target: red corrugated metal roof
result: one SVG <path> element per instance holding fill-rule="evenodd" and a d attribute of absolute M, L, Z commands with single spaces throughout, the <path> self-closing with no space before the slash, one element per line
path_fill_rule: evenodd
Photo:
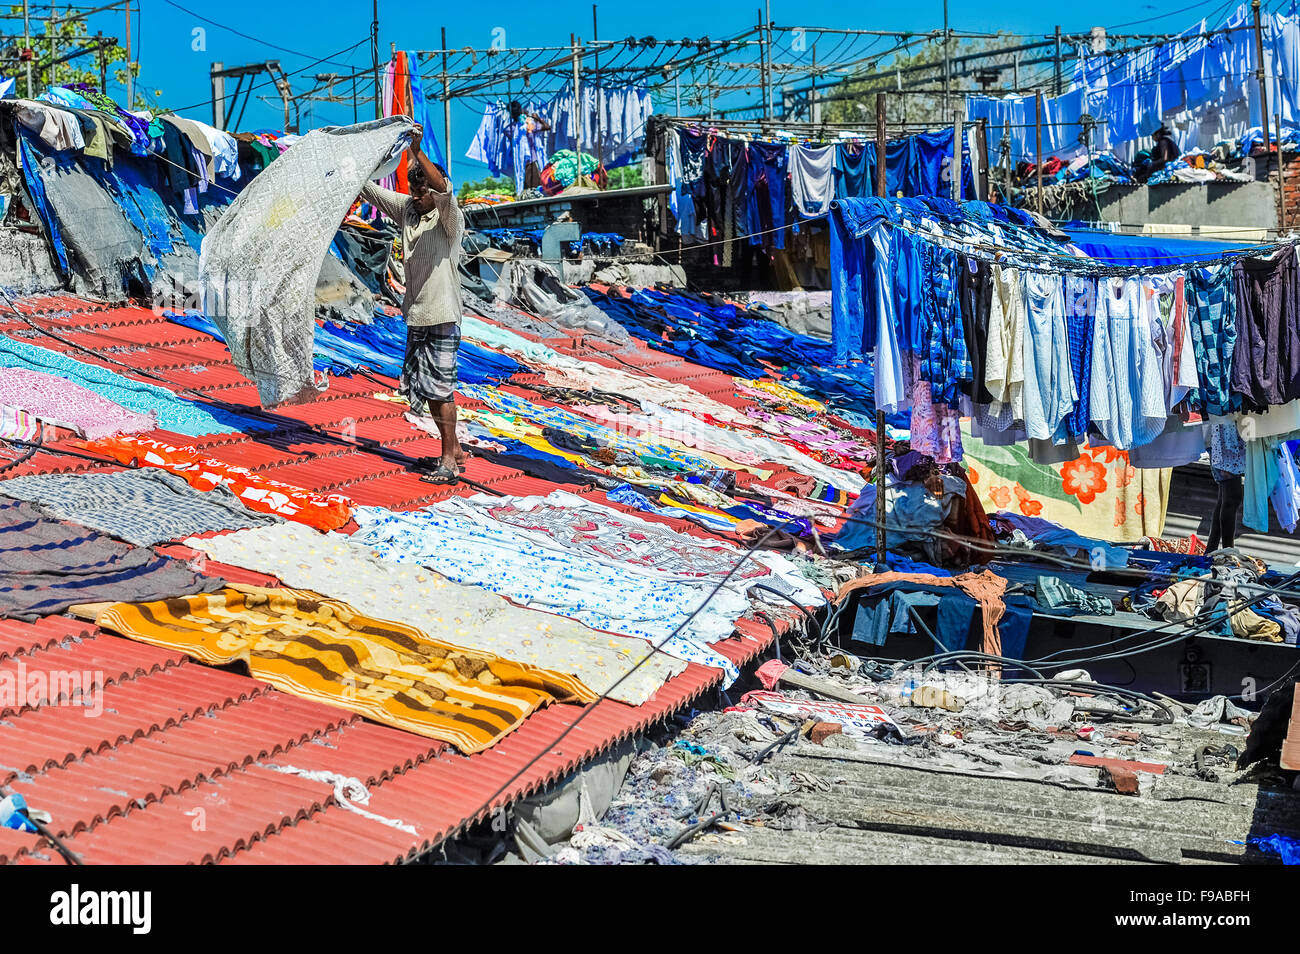
<path fill-rule="evenodd" d="M 642 707 L 602 701 L 557 745 L 556 739 L 585 709 L 559 704 L 537 712 L 489 750 L 469 757 L 417 736 L 368 722 L 353 713 L 284 694 L 250 678 L 189 661 L 185 656 L 117 637 L 65 616 L 28 624 L 0 620 L 0 672 L 47 673 L 90 670 L 104 678 L 101 715 L 44 698 L 0 712 L 0 781 L 54 817 L 50 827 L 86 863 L 359 863 L 400 861 L 424 853 L 500 806 L 536 790 L 698 698 L 721 680 L 719 671 L 692 664 Z M 371 398 L 382 385 L 361 378 L 333 380 L 324 400 L 277 410 L 273 433 L 212 435 L 196 439 L 159 431 L 151 435 L 307 489 L 345 493 L 357 503 L 408 509 L 474 489 L 425 483 L 396 461 L 367 450 L 381 444 L 400 459 L 437 454 L 438 442 L 403 420 L 405 407 Z M 255 392 L 230 365 L 225 347 L 168 322 L 144 308 L 104 306 L 59 295 L 21 301 L 20 309 L 66 338 L 99 351 L 94 359 L 12 321 L 24 339 L 116 369 L 109 358 L 160 376 L 177 388 L 194 388 L 224 402 L 255 406 Z M 716 373 L 641 346 L 617 360 L 598 355 L 581 341 L 566 339 L 552 345 L 587 358 L 714 384 Z M 547 494 L 556 486 L 484 460 L 471 459 L 467 477 L 510 494 Z M 39 836 L 0 830 L 0 862 L 62 864 L 65 860 Z M 733 660 L 747 663 L 771 641 L 767 624 L 743 619 L 736 637 L 717 646 Z M 93 470 L 93 463 L 42 452 L 16 473 Z M 708 533 L 690 522 L 637 514 L 707 540 Z M 269 582 L 263 575 L 208 564 L 242 582 Z M 193 552 L 175 545 L 163 551 L 186 557 Z"/>

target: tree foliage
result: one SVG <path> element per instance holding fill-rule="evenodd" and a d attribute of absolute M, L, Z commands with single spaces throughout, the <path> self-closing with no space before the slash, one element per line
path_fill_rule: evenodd
<path fill-rule="evenodd" d="M 860 123 L 874 129 L 876 93 L 883 92 L 890 94 L 887 100 L 888 120 L 934 127 L 952 123 L 955 113 L 964 114 L 964 95 L 979 89 L 970 77 L 951 77 L 948 108 L 945 114 L 942 91 L 944 47 L 940 40 L 933 40 L 913 52 L 902 51 L 885 60 L 869 64 L 865 71 L 871 76 L 849 79 L 819 93 L 822 121 L 830 123 Z M 1008 36 L 988 39 L 953 39 L 948 46 L 952 58 L 973 53 L 997 50 L 1013 45 L 1016 41 Z M 921 66 L 936 66 L 936 69 L 912 73 L 898 72 Z M 1013 77 L 1006 70 L 999 85 L 1010 85 Z M 904 90 L 899 91 L 900 77 Z"/>
<path fill-rule="evenodd" d="M 29 42 L 21 37 L 11 41 L 8 48 L 9 67 L 16 79 L 15 93 L 21 97 L 30 97 L 51 86 L 84 83 L 102 89 L 101 66 L 109 81 L 125 87 L 128 74 L 127 52 L 121 44 L 104 41 L 102 52 L 97 47 L 97 36 L 90 34 L 86 18 L 66 19 L 54 12 L 54 16 L 41 19 L 32 16 L 30 46 L 34 90 L 27 90 L 25 49 Z M 19 19 L 6 21 L 22 30 L 22 6 L 11 6 L 8 10 Z M 134 75 L 138 75 L 138 63 L 129 67 Z M 124 104 L 131 108 L 136 104 Z"/>

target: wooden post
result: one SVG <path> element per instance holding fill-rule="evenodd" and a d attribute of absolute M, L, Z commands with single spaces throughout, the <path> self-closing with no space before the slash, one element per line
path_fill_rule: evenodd
<path fill-rule="evenodd" d="M 886 508 L 886 470 L 885 423 L 883 411 L 876 409 L 876 461 L 875 466 L 876 488 L 876 525 L 877 559 L 883 563 L 886 555 L 886 534 L 885 530 Z M 883 199 L 887 199 L 887 171 L 886 166 L 887 144 L 886 97 L 885 92 L 878 92 L 876 99 L 876 194 Z"/>
<path fill-rule="evenodd" d="M 1039 215 L 1043 214 L 1043 185 L 1042 162 L 1042 94 L 1040 89 L 1035 92 L 1035 125 L 1036 147 L 1036 161 L 1035 166 L 1037 181 L 1036 208 Z"/>
<path fill-rule="evenodd" d="M 1275 112 L 1274 116 L 1278 157 L 1278 190 L 1279 196 L 1278 229 L 1279 235 L 1286 230 L 1286 215 L 1285 168 L 1281 137 L 1280 114 Z"/>
<path fill-rule="evenodd" d="M 1011 205 L 1012 179 L 1012 172 L 1013 166 L 1010 146 L 1011 142 L 1011 125 L 1008 119 L 1004 124 L 1004 139 L 1007 145 L 1006 152 L 1006 157 L 1004 181 L 1005 189 L 1003 200 L 1003 204 Z"/>
<path fill-rule="evenodd" d="M 1266 149 L 1271 149 L 1268 119 L 1268 105 L 1262 32 L 1260 17 L 1260 0 L 1252 0 L 1251 4 L 1254 24 L 1257 64 L 1256 74 L 1259 85 L 1261 126 Z"/>
<path fill-rule="evenodd" d="M 951 199 L 958 202 L 963 199 L 962 178 L 963 180 L 962 151 L 963 126 L 960 116 L 955 115 L 953 123 L 953 151 L 951 173 Z"/>
<path fill-rule="evenodd" d="M 580 69 L 581 53 L 578 40 L 575 35 L 571 33 L 573 84 L 576 171 L 575 185 L 580 186 L 582 182 L 581 141 L 583 133 L 580 80 Z"/>
<path fill-rule="evenodd" d="M 442 76 L 444 123 L 444 139 L 443 144 L 444 154 L 448 165 L 447 174 L 450 175 L 451 158 L 452 154 L 451 139 L 451 119 L 446 28 L 442 26 L 441 30 L 442 50 Z"/>

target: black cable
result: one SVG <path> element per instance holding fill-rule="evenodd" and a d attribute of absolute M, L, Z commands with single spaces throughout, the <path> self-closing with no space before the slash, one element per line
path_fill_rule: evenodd
<path fill-rule="evenodd" d="M 750 760 L 752 764 L 760 764 L 770 755 L 796 739 L 800 734 L 802 728 L 798 726 L 774 741 L 753 756 Z"/>
<path fill-rule="evenodd" d="M 787 594 L 767 584 L 758 583 L 750 585 L 749 590 L 761 590 L 775 595 L 793 606 L 807 618 L 808 626 L 812 629 L 814 641 L 820 644 L 822 640 L 821 630 L 814 616 L 810 611 Z"/>
<path fill-rule="evenodd" d="M 24 814 L 23 818 L 34 826 L 39 834 L 47 840 L 65 859 L 70 865 L 84 865 L 81 857 L 71 850 L 59 836 L 41 822 L 33 818 L 28 814 Z M 0 785 L 0 793 L 6 796 L 13 794 L 6 786 Z"/>

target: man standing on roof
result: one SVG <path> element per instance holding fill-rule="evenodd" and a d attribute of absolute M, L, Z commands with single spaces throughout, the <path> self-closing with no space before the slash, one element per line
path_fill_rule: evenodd
<path fill-rule="evenodd" d="M 441 457 L 421 459 L 416 465 L 430 482 L 445 483 L 455 480 L 460 472 L 465 455 L 456 435 L 457 415 L 454 397 L 457 380 L 457 360 L 462 312 L 459 271 L 464 220 L 446 172 L 428 158 L 421 149 L 423 126 L 413 127 L 408 169 L 409 197 L 368 182 L 360 195 L 401 227 L 405 288 L 402 308 L 408 327 L 400 390 L 408 397 L 413 414 L 434 418 L 441 440 Z"/>

